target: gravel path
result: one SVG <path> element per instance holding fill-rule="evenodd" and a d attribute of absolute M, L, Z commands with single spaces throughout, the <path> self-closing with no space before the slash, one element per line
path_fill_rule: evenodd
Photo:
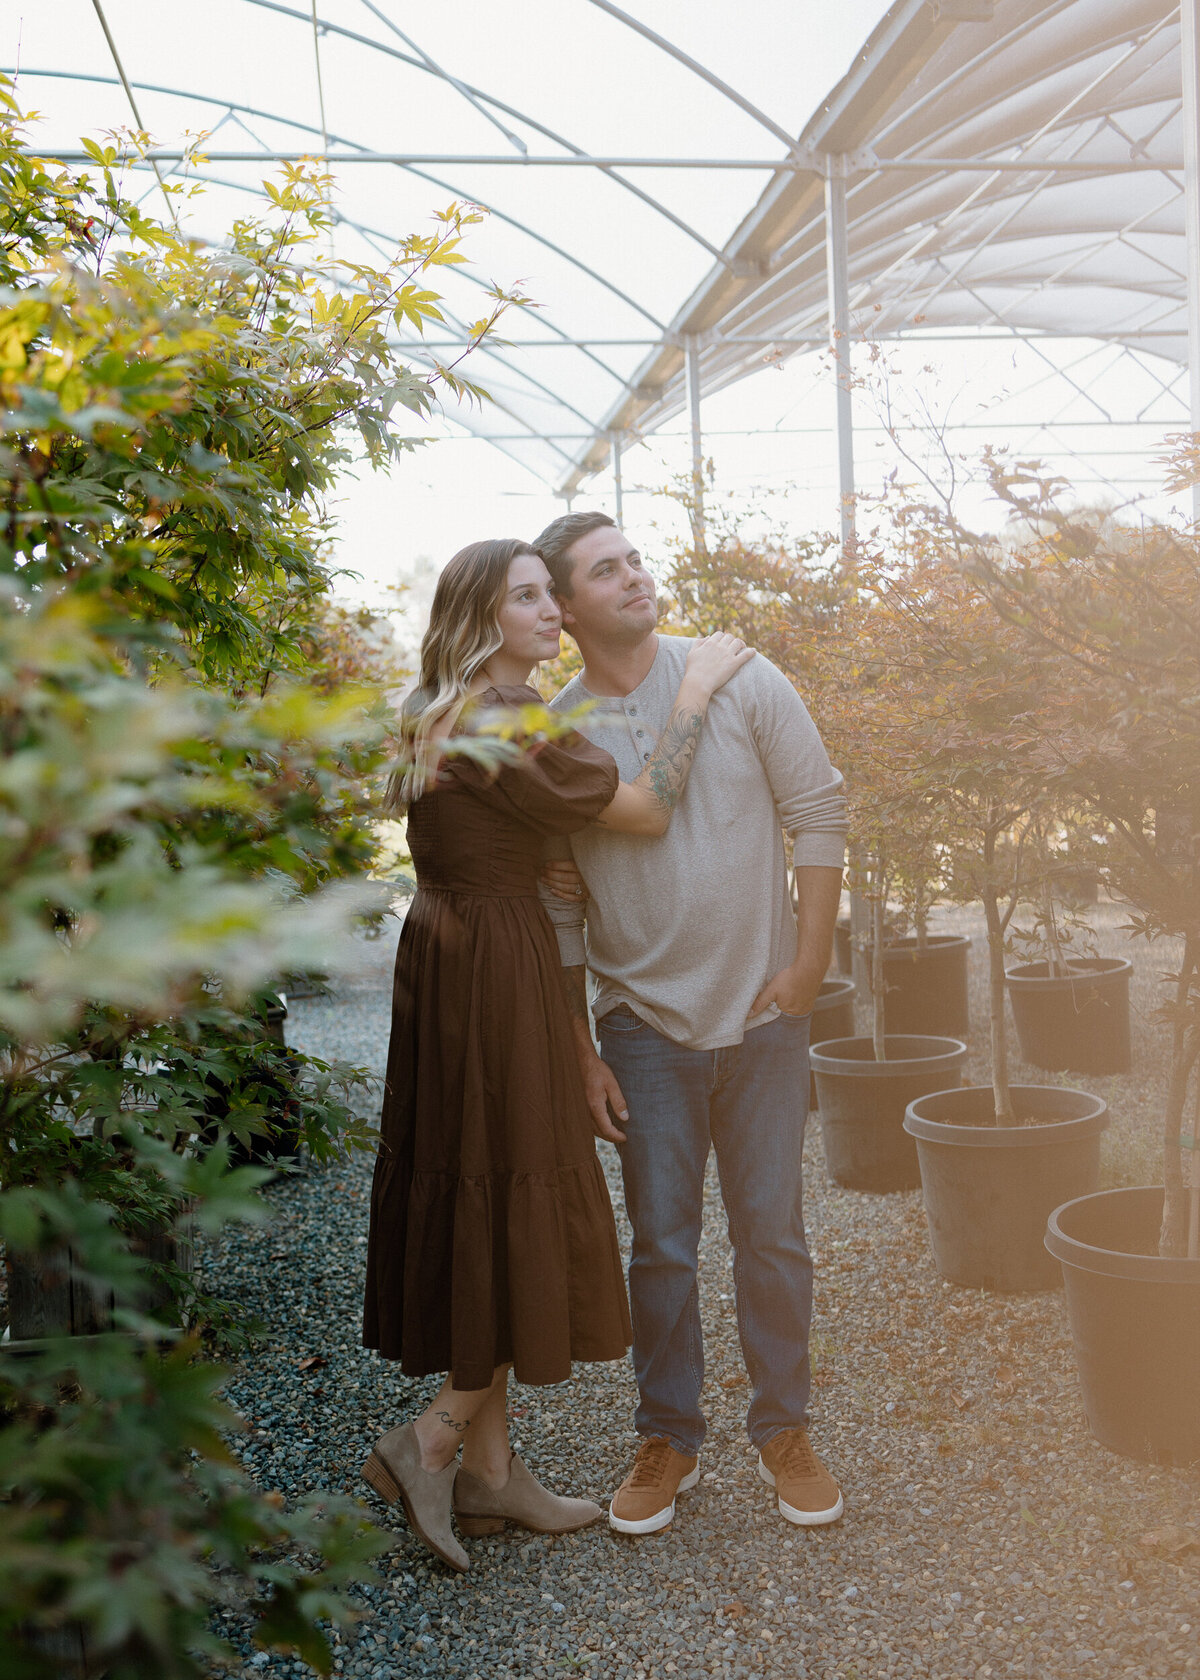
<path fill-rule="evenodd" d="M 350 1677 L 461 1676 L 476 1680 L 538 1680 L 560 1673 L 610 1680 L 775 1674 L 794 1680 L 989 1680 L 993 1676 L 1200 1676 L 1200 1474 L 1142 1467 L 1094 1444 L 1083 1422 L 1061 1295 L 1005 1298 L 942 1286 L 929 1259 L 919 1192 L 878 1196 L 836 1190 L 825 1177 L 817 1125 L 808 1132 L 806 1213 L 816 1262 L 814 1440 L 845 1486 L 846 1518 L 828 1530 L 795 1531 L 773 1512 L 743 1430 L 748 1395 L 734 1329 L 731 1274 L 715 1179 L 709 1179 L 701 1276 L 710 1426 L 698 1489 L 681 1497 L 674 1528 L 640 1542 L 613 1535 L 605 1525 L 562 1539 L 509 1535 L 468 1542 L 472 1572 L 458 1578 L 431 1561 L 393 1512 L 373 1507 L 397 1541 L 380 1562 L 381 1584 L 358 1590 L 363 1621 L 338 1648 L 337 1671 Z M 235 1445 L 259 1481 L 290 1496 L 318 1486 L 364 1494 L 356 1470 L 375 1435 L 416 1411 L 434 1384 L 411 1381 L 356 1345 L 371 1163 L 359 1159 L 272 1187 L 275 1223 L 265 1231 L 231 1231 L 201 1261 L 216 1288 L 240 1295 L 270 1328 L 230 1381 L 228 1395 L 252 1427 Z M 632 1375 L 623 1365 L 579 1367 L 571 1385 L 513 1391 L 517 1441 L 531 1468 L 557 1490 L 605 1499 L 622 1478 L 634 1449 Z M 1163 1051 L 1148 979 L 1169 967 L 1169 953 L 1125 945 L 1108 906 L 1095 913 L 1103 949 L 1135 955 L 1135 1073 L 1124 1079 L 1078 1081 L 1107 1097 L 1116 1120 L 1105 1148 L 1105 1183 L 1152 1181 Z M 296 1000 L 288 1030 L 296 1045 L 382 1068 L 387 1042 L 389 947 L 367 945 L 358 982 L 330 1001 Z M 305 1664 L 247 1649 L 242 1675 L 309 1675 Z M 1171 1525 L 1191 1531 L 1196 1546 L 1174 1557 L 1142 1537 Z M 973 1018 L 982 1027 L 982 954 L 975 940 Z M 974 916 L 946 912 L 938 930 L 978 932 Z M 602 1147 L 623 1229 L 615 1155 Z M 325 1364 L 301 1374 L 298 1362 L 315 1353 Z"/>

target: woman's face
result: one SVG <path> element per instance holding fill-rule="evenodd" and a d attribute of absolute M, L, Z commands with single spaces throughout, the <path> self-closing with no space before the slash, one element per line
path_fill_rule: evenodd
<path fill-rule="evenodd" d="M 552 592 L 552 580 L 543 562 L 535 555 L 526 553 L 516 557 L 509 565 L 506 591 L 498 612 L 498 626 L 504 641 L 503 652 L 515 660 L 537 662 L 555 658 L 560 651 L 561 612 Z"/>

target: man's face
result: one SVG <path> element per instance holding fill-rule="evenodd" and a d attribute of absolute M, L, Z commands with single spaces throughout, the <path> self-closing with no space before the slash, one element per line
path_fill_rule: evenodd
<path fill-rule="evenodd" d="M 604 526 L 587 533 L 572 546 L 571 596 L 560 598 L 564 627 L 600 644 L 636 645 L 654 630 L 658 614 L 654 581 L 642 563 L 641 556 L 617 528 Z"/>

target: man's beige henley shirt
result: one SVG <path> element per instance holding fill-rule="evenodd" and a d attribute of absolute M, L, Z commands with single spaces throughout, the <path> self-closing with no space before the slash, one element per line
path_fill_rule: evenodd
<path fill-rule="evenodd" d="M 594 1011 L 597 1019 L 623 1002 L 660 1033 L 690 1048 L 705 1050 L 738 1044 L 746 1030 L 779 1014 L 775 1005 L 748 1022 L 748 1010 L 761 987 L 796 957 L 795 922 L 788 890 L 782 831 L 791 835 L 794 866 L 842 867 L 847 826 L 841 774 L 832 767 L 808 710 L 782 672 L 758 654 L 712 698 L 687 786 L 663 838 L 629 835 L 591 826 L 571 836 L 572 852 L 590 893 L 585 911 L 543 892 L 543 900 L 556 925 L 564 966 L 586 963 L 595 981 Z M 626 698 L 596 698 L 575 677 L 551 704 L 562 712 L 595 701 L 577 727 L 613 755 L 625 782 L 639 774 L 671 714 L 692 639 L 659 635 L 655 660 L 646 678 Z"/>

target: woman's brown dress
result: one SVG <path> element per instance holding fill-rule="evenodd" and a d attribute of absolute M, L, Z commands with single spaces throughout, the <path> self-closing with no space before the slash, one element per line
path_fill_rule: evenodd
<path fill-rule="evenodd" d="M 407 913 L 397 955 L 381 1142 L 373 1183 L 363 1339 L 414 1377 L 450 1371 L 459 1390 L 488 1387 L 496 1367 L 510 1361 L 519 1382 L 544 1385 L 568 1378 L 572 1361 L 621 1358 L 630 1342 L 630 1324 L 612 1211 L 579 1073 L 554 932 L 536 894 L 544 836 L 583 828 L 612 800 L 619 778 L 611 756 L 571 734 L 490 775 L 462 757 L 448 760 L 435 787 L 410 807 L 407 833 L 420 887 Z M 530 689 L 505 687 L 479 696 L 485 705 L 541 703 Z"/>

